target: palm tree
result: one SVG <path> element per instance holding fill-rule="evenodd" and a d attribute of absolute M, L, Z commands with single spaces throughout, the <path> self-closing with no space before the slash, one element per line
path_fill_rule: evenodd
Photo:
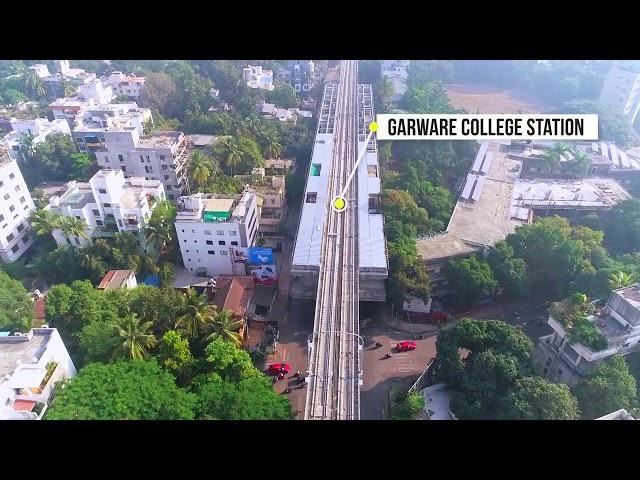
<path fill-rule="evenodd" d="M 619 271 L 611 274 L 609 280 L 609 284 L 612 290 L 614 290 L 630 286 L 635 282 L 635 278 L 633 274 L 629 274 L 624 272 Z"/>
<path fill-rule="evenodd" d="M 264 135 L 263 140 L 265 144 L 263 154 L 268 158 L 279 158 L 283 150 L 283 146 L 279 142 L 268 135 Z"/>
<path fill-rule="evenodd" d="M 211 332 L 205 339 L 206 342 L 213 341 L 214 339 L 219 337 L 226 341 L 232 342 L 237 346 L 241 346 L 242 342 L 242 338 L 238 331 L 244 323 L 244 319 L 237 320 L 233 316 L 231 311 L 227 310 L 223 310 L 215 313 L 213 317 L 213 321 L 207 326 L 207 331 Z"/>
<path fill-rule="evenodd" d="M 216 310 L 216 305 L 207 304 L 204 296 L 199 295 L 191 288 L 186 296 L 185 303 L 186 313 L 176 319 L 175 327 L 180 329 L 184 332 L 186 336 L 192 339 L 196 339 L 206 329 L 208 325 L 212 323 Z"/>
<path fill-rule="evenodd" d="M 242 159 L 242 153 L 237 146 L 235 141 L 232 139 L 223 139 L 218 145 L 217 151 L 220 153 L 226 166 L 229 167 L 231 176 L 233 176 L 233 167 L 237 166 Z"/>
<path fill-rule="evenodd" d="M 62 219 L 61 215 L 54 214 L 50 209 L 39 209 L 31 212 L 29 218 L 29 222 L 34 233 L 39 236 L 46 235 L 51 235 L 53 231 L 61 227 Z"/>
<path fill-rule="evenodd" d="M 568 166 L 573 174 L 577 177 L 582 177 L 587 174 L 588 168 L 589 170 L 590 160 L 586 153 L 585 154 L 582 150 L 574 149 L 570 151 L 573 157 Z"/>
<path fill-rule="evenodd" d="M 156 337 L 151 333 L 153 323 L 150 321 L 142 323 L 139 317 L 135 314 L 131 314 L 117 320 L 113 325 L 118 342 L 113 352 L 113 358 L 123 356 L 130 360 L 139 360 L 147 358 L 149 355 L 148 350 L 154 347 L 157 343 Z"/>
<path fill-rule="evenodd" d="M 76 237 L 88 239 L 89 237 L 86 231 L 88 227 L 86 223 L 83 219 L 79 219 L 75 217 L 63 217 L 61 221 L 60 228 L 63 234 L 67 237 Z"/>
<path fill-rule="evenodd" d="M 46 89 L 42 80 L 37 74 L 34 70 L 29 69 L 25 72 L 24 77 L 24 84 L 25 90 L 36 96 L 38 98 L 44 97 L 46 93 Z"/>
<path fill-rule="evenodd" d="M 35 136 L 32 134 L 26 134 L 22 139 L 20 143 L 20 149 L 23 155 L 23 158 L 25 162 L 29 159 L 32 158 L 35 152 L 35 147 L 34 140 Z"/>
<path fill-rule="evenodd" d="M 391 82 L 388 77 L 384 76 L 379 80 L 378 86 L 378 97 L 382 105 L 387 105 L 391 98 L 393 94 L 393 86 Z"/>
<path fill-rule="evenodd" d="M 189 174 L 190 180 L 200 186 L 208 180 L 212 173 L 209 163 L 211 163 L 207 157 L 200 152 L 196 151 L 192 155 L 189 167 Z"/>

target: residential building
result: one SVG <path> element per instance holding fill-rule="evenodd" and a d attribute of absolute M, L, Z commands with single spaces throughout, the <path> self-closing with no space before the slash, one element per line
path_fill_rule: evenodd
<path fill-rule="evenodd" d="M 48 68 L 46 64 L 35 64 L 28 67 L 29 69 L 34 71 L 38 77 L 43 78 L 50 76 L 50 74 Z"/>
<path fill-rule="evenodd" d="M 628 412 L 624 409 L 618 410 L 598 418 L 595 420 L 637 420 Z"/>
<path fill-rule="evenodd" d="M 273 81 L 273 70 L 263 70 L 262 66 L 253 66 L 249 65 L 243 69 L 242 76 L 243 79 L 250 88 L 256 88 L 269 90 L 273 90 L 274 86 Z"/>
<path fill-rule="evenodd" d="M 71 133 L 68 123 L 64 120 L 55 118 L 52 122 L 45 118 L 27 119 L 21 119 L 11 118 L 11 125 L 13 131 L 4 137 L 4 141 L 7 146 L 11 158 L 18 159 L 23 161 L 25 160 L 20 151 L 22 142 L 26 136 L 32 136 L 32 144 L 43 143 L 50 134 L 59 133 L 70 135 Z"/>
<path fill-rule="evenodd" d="M 574 385 L 579 383 L 580 379 L 592 372 L 603 359 L 615 354 L 626 355 L 640 350 L 640 286 L 637 284 L 613 291 L 603 307 L 596 307 L 596 313 L 587 317 L 603 340 L 600 348 L 586 345 L 584 341 L 573 340 L 562 320 L 550 314 L 547 322 L 554 332 L 539 339 L 533 357 L 543 376 L 551 381 Z"/>
<path fill-rule="evenodd" d="M 209 298 L 216 306 L 218 311 L 229 311 L 235 320 L 241 322 L 238 332 L 242 339 L 243 346 L 245 346 L 247 338 L 247 317 L 250 313 L 251 300 L 255 289 L 253 276 L 244 276 L 221 277 L 217 277 L 214 284 L 210 290 Z"/>
<path fill-rule="evenodd" d="M 70 128 L 74 128 L 76 125 L 76 119 L 81 118 L 87 108 L 95 105 L 95 101 L 87 101 L 79 96 L 74 96 L 70 97 L 59 98 L 48 105 L 52 111 L 55 119 L 62 119 L 66 120 Z"/>
<path fill-rule="evenodd" d="M 29 232 L 28 218 L 31 211 L 35 209 L 34 204 L 16 160 L 11 158 L 4 148 L 0 146 L 0 259 L 7 263 L 13 262 L 22 256 L 34 242 Z"/>
<path fill-rule="evenodd" d="M 82 84 L 77 88 L 77 92 L 80 97 L 89 102 L 92 101 L 99 105 L 105 105 L 110 103 L 115 98 L 116 94 L 111 85 L 101 79 L 96 79 Z"/>
<path fill-rule="evenodd" d="M 311 90 L 315 83 L 315 63 L 311 60 L 291 60 L 286 67 L 278 69 L 277 78 L 279 81 L 288 83 L 294 88 L 296 92 L 307 92 Z"/>
<path fill-rule="evenodd" d="M 122 72 L 114 71 L 105 82 L 111 86 L 115 95 L 119 95 L 137 98 L 139 97 L 144 87 L 146 77 L 139 77 L 134 74 L 126 75 Z"/>
<path fill-rule="evenodd" d="M 276 119 L 282 122 L 290 122 L 295 123 L 296 115 L 292 109 L 284 109 L 276 107 L 276 105 L 271 103 L 261 102 L 258 106 L 258 110 L 263 117 L 271 119 Z"/>
<path fill-rule="evenodd" d="M 266 175 L 286 175 L 295 171 L 295 157 L 290 159 L 266 159 L 264 168 Z"/>
<path fill-rule="evenodd" d="M 262 245 L 276 248 L 281 247 L 284 240 L 284 236 L 280 226 L 281 222 L 284 218 L 286 213 L 285 184 L 285 177 L 281 175 L 265 176 L 265 168 L 255 168 L 251 175 L 236 175 L 235 177 L 246 183 L 246 187 L 245 191 L 250 192 L 256 195 L 259 214 L 259 223 L 258 234 L 262 241 Z"/>
<path fill-rule="evenodd" d="M 193 134 L 191 135 L 187 135 L 187 140 L 191 148 L 196 150 L 205 151 L 211 148 L 218 143 L 220 137 L 219 136 L 199 134 Z"/>
<path fill-rule="evenodd" d="M 132 289 L 138 286 L 134 270 L 110 270 L 104 276 L 96 288 L 100 290 L 114 290 L 120 288 Z"/>
<path fill-rule="evenodd" d="M 189 188 L 187 172 L 189 155 L 191 148 L 184 133 L 176 131 L 160 131 L 147 135 L 143 135 L 145 123 L 152 119 L 149 109 L 138 108 L 134 102 L 126 104 L 114 104 L 101 107 L 87 109 L 80 123 L 72 132 L 80 151 L 95 155 L 98 165 L 103 168 L 120 169 L 125 173 L 125 177 L 143 177 L 148 180 L 157 180 L 162 183 L 169 199 L 174 200 Z"/>
<path fill-rule="evenodd" d="M 410 62 L 407 60 L 381 60 L 381 72 L 382 76 L 387 78 L 390 81 L 393 88 L 393 94 L 391 98 L 392 102 L 397 103 L 404 95 L 407 89 L 408 73 L 408 67 Z"/>
<path fill-rule="evenodd" d="M 333 161 L 335 112 L 338 84 L 329 81 L 325 86 L 313 151 L 305 188 L 298 231 L 293 254 L 291 272 L 293 279 L 291 296 L 298 298 L 314 298 L 316 294 L 324 223 L 328 204 L 328 183 Z M 359 84 L 357 88 L 358 152 L 367 149 L 353 180 L 358 182 L 356 205 L 358 218 L 358 231 L 359 297 L 361 301 L 382 301 L 386 300 L 385 281 L 388 275 L 388 261 L 380 201 L 380 178 L 376 139 L 372 137 L 369 144 L 365 144 L 369 124 L 374 118 L 372 86 Z"/>
<path fill-rule="evenodd" d="M 45 327 L 41 328 L 33 328 L 27 333 L 16 332 L 12 335 L 7 332 L 0 332 L 0 420 L 40 420 L 45 413 L 54 386 L 58 381 L 76 376 L 76 369 L 61 338 L 57 329 Z"/>
<path fill-rule="evenodd" d="M 165 199 L 165 192 L 162 183 L 156 180 L 148 180 L 138 177 L 126 178 L 121 170 L 101 169 L 87 182 L 72 181 L 68 183 L 66 192 L 61 196 L 54 196 L 49 199 L 48 209 L 57 214 L 84 220 L 87 226 L 87 239 L 75 236 L 66 236 L 60 229 L 54 230 L 53 235 L 59 245 L 68 244 L 77 247 L 83 247 L 92 243 L 92 238 L 111 237 L 117 232 L 130 232 L 136 234 L 141 248 L 145 248 L 144 228 L 156 202 Z"/>
<path fill-rule="evenodd" d="M 631 125 L 635 122 L 640 106 L 640 70 L 629 65 L 613 65 L 609 71 L 604 81 L 599 100 L 602 105 L 611 109 L 625 116 Z"/>
<path fill-rule="evenodd" d="M 259 225 L 259 215 L 256 195 L 249 192 L 234 196 L 203 193 L 177 198 L 178 211 L 175 226 L 185 269 L 199 276 L 238 275 L 245 273 L 246 248 L 254 245 L 257 237 Z"/>

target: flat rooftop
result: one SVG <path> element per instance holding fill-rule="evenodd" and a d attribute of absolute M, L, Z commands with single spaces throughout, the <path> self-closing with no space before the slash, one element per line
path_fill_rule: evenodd
<path fill-rule="evenodd" d="M 525 221 L 518 213 L 519 208 L 545 209 L 549 208 L 566 209 L 584 209 L 588 210 L 607 209 L 619 202 L 632 197 L 614 180 L 609 178 L 588 178 L 580 180 L 558 180 L 554 179 L 534 180 L 517 179 L 514 185 L 511 206 L 511 216 Z"/>
<path fill-rule="evenodd" d="M 14 372 L 18 365 L 18 361 L 24 365 L 32 364 L 34 358 L 39 359 L 45 351 L 52 331 L 47 329 L 38 329 L 33 331 L 34 333 L 29 340 L 27 336 L 19 337 L 10 336 L 6 337 L 0 337 L 0 384 L 5 375 L 10 375 Z"/>
<path fill-rule="evenodd" d="M 425 401 L 425 405 L 424 409 L 427 414 L 429 420 L 455 420 L 450 413 L 451 388 L 445 384 L 440 383 L 428 387 L 421 391 Z"/>
<path fill-rule="evenodd" d="M 77 182 L 75 188 L 68 189 L 60 198 L 60 205 L 67 205 L 74 209 L 81 209 L 89 203 L 95 203 L 95 199 L 89 183 L 87 182 Z"/>
<path fill-rule="evenodd" d="M 616 411 L 598 418 L 595 420 L 637 420 L 633 416 L 624 409 L 621 409 Z"/>
<path fill-rule="evenodd" d="M 170 147 L 175 144 L 178 140 L 182 132 L 174 131 L 162 131 L 160 132 L 156 132 L 150 135 L 140 136 L 140 147 Z"/>
<path fill-rule="evenodd" d="M 462 192 L 456 204 L 444 236 L 434 236 L 421 239 L 417 242 L 418 250 L 425 260 L 447 257 L 452 257 L 462 253 L 476 250 L 483 246 L 492 246 L 510 234 L 515 232 L 515 228 L 527 222 L 512 218 L 510 212 L 514 186 L 522 162 L 508 157 L 508 148 L 498 143 L 485 142 L 480 147 L 478 155 L 464 184 Z"/>
<path fill-rule="evenodd" d="M 98 286 L 95 288 L 103 290 L 114 290 L 119 288 L 126 284 L 126 282 L 130 275 L 135 273 L 131 270 L 110 270 L 102 279 Z"/>

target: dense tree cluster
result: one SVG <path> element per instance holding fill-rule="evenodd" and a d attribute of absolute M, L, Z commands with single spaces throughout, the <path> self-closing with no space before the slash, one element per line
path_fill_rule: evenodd
<path fill-rule="evenodd" d="M 459 419 L 531 419 L 548 420 L 577 419 L 580 415 L 577 400 L 566 386 L 553 384 L 535 376 L 531 362 L 532 343 L 522 331 L 501 321 L 462 319 L 456 324 L 444 329 L 437 338 L 437 356 L 434 364 L 437 382 L 444 382 L 454 388 L 451 404 L 452 411 Z"/>

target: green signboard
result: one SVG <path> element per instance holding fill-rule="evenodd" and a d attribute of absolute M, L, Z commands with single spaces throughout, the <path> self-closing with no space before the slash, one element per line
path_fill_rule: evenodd
<path fill-rule="evenodd" d="M 224 221 L 228 220 L 230 216 L 230 212 L 226 211 L 215 212 L 213 211 L 205 211 L 203 214 L 203 220 L 206 222 L 217 222 Z"/>

